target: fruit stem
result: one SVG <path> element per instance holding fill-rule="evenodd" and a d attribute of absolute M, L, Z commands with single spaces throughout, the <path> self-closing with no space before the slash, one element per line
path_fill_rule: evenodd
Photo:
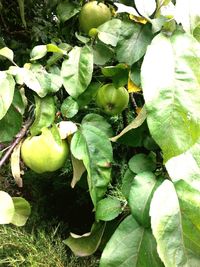
<path fill-rule="evenodd" d="M 28 129 L 32 123 L 33 121 L 33 119 L 29 118 L 24 124 L 24 125 L 16 136 L 16 138 L 10 146 L 9 144 L 9 148 L 4 155 L 0 161 L 0 168 L 1 168 L 10 156 L 13 150 L 16 146 L 22 139 L 25 135 Z"/>

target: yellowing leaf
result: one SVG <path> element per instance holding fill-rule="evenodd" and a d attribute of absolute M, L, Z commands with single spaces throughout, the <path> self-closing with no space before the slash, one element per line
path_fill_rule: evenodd
<path fill-rule="evenodd" d="M 11 168 L 12 174 L 16 183 L 19 187 L 22 187 L 23 186 L 23 182 L 21 177 L 20 164 L 20 153 L 21 143 L 23 142 L 20 142 L 14 149 L 12 154 L 11 157 Z"/>
<path fill-rule="evenodd" d="M 128 82 L 128 92 L 130 93 L 134 92 L 132 93 L 140 92 L 141 90 L 140 86 L 139 88 L 129 77 Z"/>
<path fill-rule="evenodd" d="M 82 160 L 80 160 L 76 159 L 71 153 L 71 158 L 73 169 L 73 178 L 71 182 L 71 187 L 74 188 L 76 184 L 81 178 L 83 174 L 86 170 L 86 169 L 84 165 Z"/>
<path fill-rule="evenodd" d="M 142 17 L 140 17 L 130 14 L 129 17 L 130 19 L 138 23 L 142 24 L 146 24 L 148 21 L 146 18 Z"/>
<path fill-rule="evenodd" d="M 143 107 L 137 107 L 136 109 L 136 113 L 139 114 L 141 112 L 142 108 Z"/>
<path fill-rule="evenodd" d="M 122 136 L 129 131 L 133 129 L 135 129 L 142 125 L 142 124 L 145 120 L 147 115 L 146 116 L 146 112 L 145 105 L 141 110 L 136 118 L 134 118 L 134 120 L 116 136 L 115 136 L 111 138 L 110 137 L 110 141 L 115 142 Z"/>

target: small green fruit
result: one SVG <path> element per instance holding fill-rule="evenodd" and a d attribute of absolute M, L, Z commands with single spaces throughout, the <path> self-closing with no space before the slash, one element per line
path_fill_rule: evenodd
<path fill-rule="evenodd" d="M 47 128 L 42 128 L 42 135 L 36 136 L 26 138 L 21 147 L 21 156 L 25 164 L 31 169 L 37 173 L 51 172 L 55 171 L 63 166 L 69 154 L 69 150 L 68 145 L 65 140 L 57 139 L 53 135 L 51 130 Z"/>
<path fill-rule="evenodd" d="M 89 31 L 88 35 L 93 38 L 96 37 L 96 36 L 98 33 L 99 32 L 97 28 L 91 28 Z"/>
<path fill-rule="evenodd" d="M 96 1 L 92 1 L 87 3 L 82 7 L 82 8 L 79 15 L 79 19 L 80 29 L 87 34 L 89 33 L 90 29 L 95 28 L 96 28 L 107 21 L 111 19 L 111 12 L 108 6 L 107 6 L 103 3 L 99 3 Z"/>
<path fill-rule="evenodd" d="M 96 103 L 106 114 L 111 115 L 116 115 L 120 113 L 128 106 L 129 100 L 129 95 L 126 89 L 127 88 L 122 87 L 116 88 L 113 84 L 109 83 L 111 84 L 102 85 L 104 86 L 100 87 L 97 93 L 96 99 Z"/>

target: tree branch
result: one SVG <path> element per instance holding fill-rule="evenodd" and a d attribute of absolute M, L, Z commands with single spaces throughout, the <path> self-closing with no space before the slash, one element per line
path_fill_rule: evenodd
<path fill-rule="evenodd" d="M 13 150 L 16 146 L 22 139 L 25 135 L 28 129 L 32 123 L 33 121 L 32 119 L 28 119 L 25 123 L 21 130 L 20 131 L 16 136 L 17 136 L 16 138 L 10 146 L 9 148 L 4 155 L 0 161 L 0 168 L 1 168 L 10 156 Z"/>

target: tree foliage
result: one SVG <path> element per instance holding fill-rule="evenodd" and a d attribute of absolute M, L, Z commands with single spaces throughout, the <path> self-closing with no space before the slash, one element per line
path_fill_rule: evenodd
<path fill-rule="evenodd" d="M 86 181 L 86 188 L 89 192 L 94 209 L 94 222 L 89 232 L 82 235 L 72 234 L 64 241 L 77 256 L 89 256 L 97 250 L 103 250 L 99 267 L 111 267 L 125 266 L 129 267 L 164 266 L 169 267 L 200 266 L 199 236 L 200 232 L 200 159 L 199 155 L 200 121 L 199 101 L 200 97 L 200 45 L 199 30 L 200 20 L 197 2 L 188 0 L 180 1 L 161 0 L 105 1 L 113 17 L 88 33 L 82 32 L 79 16 L 86 1 L 55 1 L 10 1 L 0 0 L 0 120 L 1 166 L 10 164 L 6 160 L 14 155 L 15 160 L 11 161 L 11 168 L 14 179 L 21 178 L 20 170 L 27 171 L 20 157 L 20 146 L 26 135 L 34 137 L 41 134 L 45 127 L 58 130 L 61 137 L 69 144 L 71 156 L 70 163 L 73 170 L 70 174 L 66 171 L 67 163 L 59 171 L 71 181 L 72 188 L 82 186 L 81 181 Z M 1 190 L 0 199 L 0 223 L 24 224 L 30 212 L 30 207 L 23 198 L 12 198 Z M 96 97 L 101 87 L 110 83 L 116 90 L 122 86 L 129 94 L 129 105 L 120 113 L 104 113 L 103 109 L 97 105 Z M 108 99 L 105 91 L 101 95 L 101 102 Z M 113 102 L 106 103 L 111 110 Z M 115 96 L 115 101 L 123 101 Z"/>

